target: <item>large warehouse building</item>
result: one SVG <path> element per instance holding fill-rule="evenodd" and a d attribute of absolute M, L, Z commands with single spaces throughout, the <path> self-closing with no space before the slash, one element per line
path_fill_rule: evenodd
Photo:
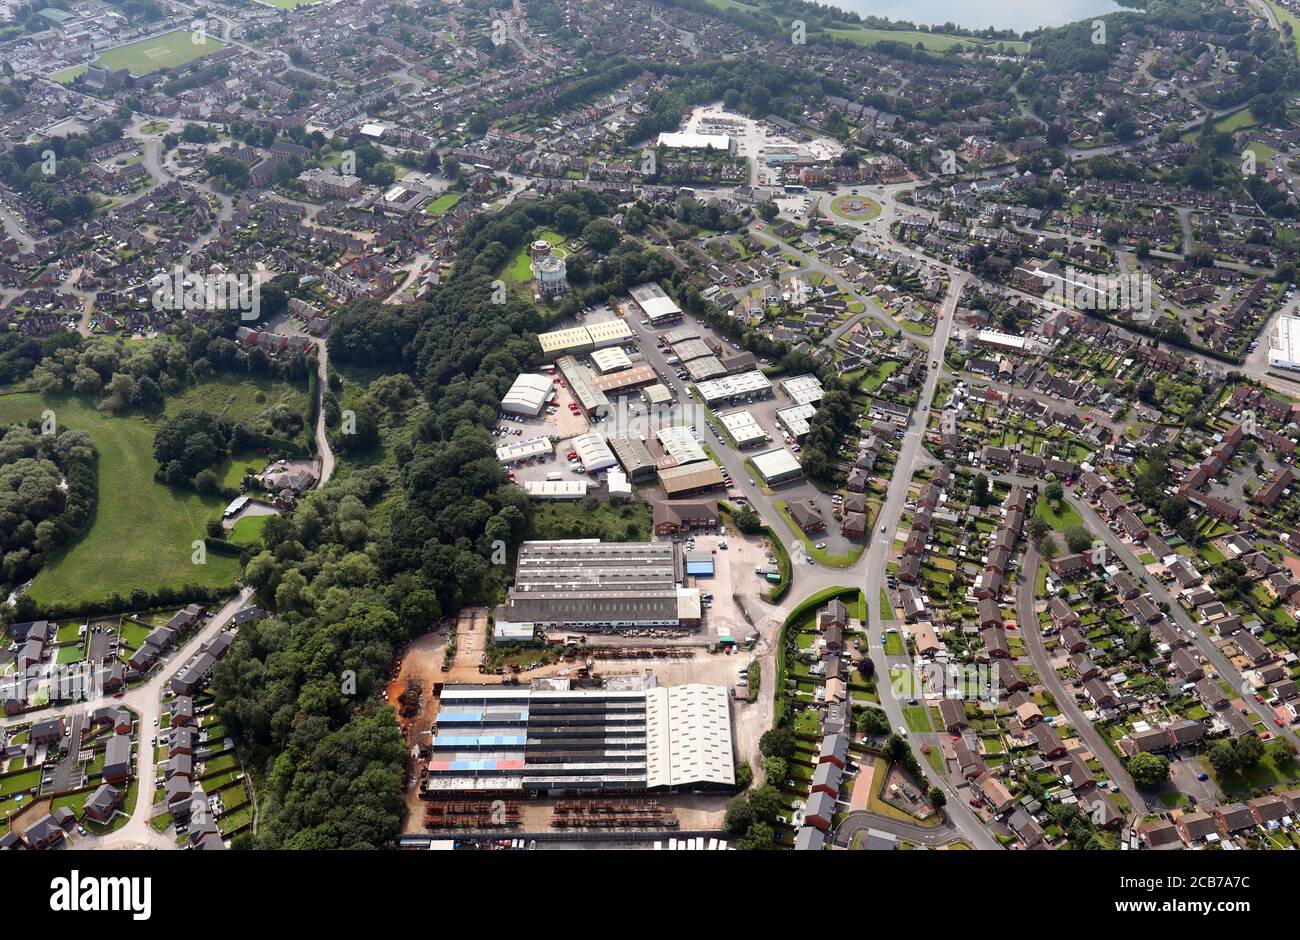
<path fill-rule="evenodd" d="M 454 793 L 554 796 L 583 792 L 694 791 L 729 788 L 735 783 L 731 717 L 725 687 L 696 684 L 660 688 L 650 679 L 606 689 L 574 689 L 563 679 L 542 680 L 529 687 L 490 685 L 447 686 L 442 691 L 424 790 L 428 799 Z"/>
<path fill-rule="evenodd" d="M 1269 334 L 1269 344 L 1268 359 L 1270 367 L 1300 371 L 1300 317 L 1283 316 L 1278 319 L 1275 329 Z"/>
<path fill-rule="evenodd" d="M 638 628 L 694 628 L 699 626 L 699 590 L 684 587 L 684 567 L 676 545 L 671 542 L 604 543 L 596 539 L 524 542 L 519 551 L 515 581 L 504 603 L 494 610 L 495 621 L 513 624 L 531 624 L 540 629 L 596 632 Z"/>
<path fill-rule="evenodd" d="M 682 311 L 657 283 L 650 282 L 632 287 L 628 290 L 632 298 L 651 325 L 657 327 L 661 325 L 679 322 L 682 316 Z"/>
<path fill-rule="evenodd" d="M 770 486 L 800 478 L 802 474 L 801 464 L 790 451 L 783 447 L 752 456 L 751 460 L 765 484 Z"/>
<path fill-rule="evenodd" d="M 752 371 L 697 383 L 696 390 L 704 402 L 711 406 L 720 403 L 738 404 L 742 400 L 754 400 L 770 398 L 773 394 L 771 382 L 760 370 Z"/>
<path fill-rule="evenodd" d="M 508 413 L 536 417 L 542 411 L 551 395 L 554 387 L 554 381 L 548 376 L 530 373 L 524 373 L 519 375 L 501 402 L 501 410 Z"/>
<path fill-rule="evenodd" d="M 620 346 L 632 341 L 633 335 L 630 327 L 621 319 L 613 319 L 590 324 L 539 334 L 538 339 L 543 352 L 549 359 L 566 354 L 586 352 L 613 346 Z"/>

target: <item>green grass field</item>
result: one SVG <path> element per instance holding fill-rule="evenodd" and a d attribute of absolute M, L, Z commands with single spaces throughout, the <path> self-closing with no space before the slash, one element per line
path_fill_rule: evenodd
<path fill-rule="evenodd" d="M 1240 129 L 1258 126 L 1259 121 L 1251 114 L 1249 107 L 1244 107 L 1217 120 L 1214 125 L 1217 131 L 1228 133 L 1232 133 Z M 1181 140 L 1192 142 L 1198 139 L 1203 125 L 1181 134 Z"/>
<path fill-rule="evenodd" d="M 513 260 L 505 269 L 502 276 L 507 283 L 521 284 L 534 280 L 531 267 L 530 242 L 521 248 Z M 567 257 L 568 251 L 563 246 L 565 239 L 564 235 L 551 231 L 543 231 L 537 238 L 551 243 L 553 252 L 558 257 Z"/>
<path fill-rule="evenodd" d="M 881 211 L 881 206 L 877 201 L 864 195 L 855 196 L 850 194 L 836 197 L 830 204 L 831 213 L 840 218 L 852 221 L 868 221 L 877 217 Z M 844 205 L 851 202 L 862 202 L 864 207 L 862 211 L 849 211 Z"/>
<path fill-rule="evenodd" d="M 431 215 L 436 216 L 440 216 L 444 214 L 456 205 L 463 196 L 459 193 L 452 193 L 448 192 L 439 196 L 429 204 L 426 211 Z"/>
<path fill-rule="evenodd" d="M 1029 43 L 1017 40 L 995 40 L 921 31 L 892 30 L 857 27 L 841 29 L 827 29 L 826 33 L 835 38 L 868 45 L 887 40 L 914 46 L 919 43 L 928 51 L 943 52 L 956 45 L 993 48 L 1001 44 L 1008 53 L 1023 54 L 1029 50 Z"/>
<path fill-rule="evenodd" d="M 308 403 L 306 384 L 292 385 L 268 377 L 226 373 L 216 373 L 168 396 L 165 407 L 166 414 L 170 415 L 186 408 L 205 410 L 225 419 L 243 422 L 255 427 L 260 426 L 277 405 L 283 405 L 294 413 L 305 417 Z M 308 436 L 305 426 L 293 439 L 305 443 Z M 262 464 L 256 457 L 246 458 L 240 467 L 247 463 Z M 240 480 L 236 479 L 233 484 L 236 488 Z"/>
<path fill-rule="evenodd" d="M 238 520 L 228 534 L 228 540 L 239 544 L 251 544 L 260 540 L 262 532 L 267 522 L 272 517 L 265 515 L 258 516 L 244 516 Z"/>
<path fill-rule="evenodd" d="M 203 36 L 201 42 L 190 30 L 179 30 L 145 39 L 106 51 L 90 64 L 107 69 L 127 68 L 134 77 L 141 77 L 157 71 L 181 65 L 225 48 L 229 44 L 211 36 Z M 85 70 L 86 66 L 76 66 L 50 75 L 53 80 L 66 83 L 71 81 Z"/>
<path fill-rule="evenodd" d="M 1300 18 L 1272 0 L 1263 0 L 1264 4 L 1270 9 L 1282 27 L 1290 24 L 1291 32 L 1289 36 L 1282 31 L 1281 39 L 1284 44 L 1289 44 L 1295 51 L 1298 59 L 1300 59 Z"/>
<path fill-rule="evenodd" d="M 37 603 L 78 603 L 106 598 L 114 591 L 124 596 L 137 587 L 148 590 L 189 585 L 219 587 L 235 585 L 239 572 L 237 558 L 210 554 L 203 565 L 192 564 L 193 540 L 204 538 L 206 521 L 221 512 L 222 500 L 164 486 L 154 481 L 153 427 L 140 417 L 109 418 L 78 398 L 27 393 L 0 394 L 0 424 L 39 418 L 44 409 L 52 409 L 60 426 L 90 432 L 98 451 L 98 508 L 88 531 L 71 545 L 59 551 L 35 579 L 30 593 Z"/>

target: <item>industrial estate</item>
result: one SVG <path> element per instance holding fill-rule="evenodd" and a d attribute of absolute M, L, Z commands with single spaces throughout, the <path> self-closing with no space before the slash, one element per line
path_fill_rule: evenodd
<path fill-rule="evenodd" d="M 1006 24 L 992 2 L 960 23 L 892 22 L 861 4 L 770 0 L 454 0 L 411 6 L 373 0 L 0 0 L 0 850 L 311 850 L 624 851 L 1256 852 L 1300 850 L 1300 317 L 1297 177 L 1300 173 L 1300 4 L 1295 0 L 1189 0 L 1080 4 L 1081 21 Z"/>

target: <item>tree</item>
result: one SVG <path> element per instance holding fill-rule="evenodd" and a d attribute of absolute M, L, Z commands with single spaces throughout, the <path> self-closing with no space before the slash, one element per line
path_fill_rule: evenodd
<path fill-rule="evenodd" d="M 1253 768 L 1258 764 L 1265 754 L 1265 745 L 1259 738 L 1253 735 L 1246 735 L 1239 739 L 1234 746 L 1237 761 L 1240 768 L 1246 770 Z"/>
<path fill-rule="evenodd" d="M 793 758 L 796 748 L 796 741 L 792 732 L 785 728 L 773 728 L 763 733 L 759 742 L 760 753 L 765 757 L 780 757 L 788 760 Z"/>
<path fill-rule="evenodd" d="M 1159 786 L 1168 779 L 1169 766 L 1166 757 L 1149 753 L 1140 753 L 1131 758 L 1128 764 L 1128 769 L 1134 781 L 1140 788 L 1151 789 Z"/>
<path fill-rule="evenodd" d="M 756 822 L 749 827 L 744 836 L 736 842 L 739 849 L 746 850 L 758 850 L 771 849 L 775 844 L 775 836 L 773 828 L 768 823 Z"/>
<path fill-rule="evenodd" d="M 1062 500 L 1064 496 L 1063 487 L 1059 481 L 1050 481 L 1045 488 L 1044 493 L 1047 500 L 1052 503 L 1059 504 Z"/>
<path fill-rule="evenodd" d="M 785 781 L 788 768 L 787 762 L 784 758 L 773 756 L 764 759 L 763 766 L 765 780 L 778 782 Z"/>
<path fill-rule="evenodd" d="M 1075 524 L 1067 527 L 1064 534 L 1068 546 L 1071 552 L 1079 553 L 1087 550 L 1092 544 L 1092 537 L 1089 531 L 1081 525 Z"/>
<path fill-rule="evenodd" d="M 756 820 L 755 815 L 748 799 L 744 796 L 736 796 L 727 802 L 723 823 L 723 829 L 730 834 L 738 836 L 744 834 Z"/>
<path fill-rule="evenodd" d="M 1209 756 L 1210 763 L 1216 774 L 1220 779 L 1229 777 L 1236 773 L 1239 767 L 1236 751 L 1230 742 L 1224 741 L 1215 745 L 1211 750 Z"/>
<path fill-rule="evenodd" d="M 858 710 L 854 720 L 855 731 L 869 735 L 880 735 L 889 731 L 889 725 L 887 717 L 881 709 L 868 707 L 863 707 Z"/>
<path fill-rule="evenodd" d="M 1287 767 L 1295 760 L 1296 752 L 1295 746 L 1287 739 L 1277 737 L 1269 744 L 1267 749 L 1270 758 L 1274 765 L 1280 767 Z"/>
<path fill-rule="evenodd" d="M 934 786 L 929 790 L 928 797 L 931 804 L 937 808 L 943 808 L 946 804 L 946 796 L 943 790 L 939 786 Z"/>
<path fill-rule="evenodd" d="M 616 226 L 607 219 L 599 218 L 591 221 L 582 230 L 582 240 L 600 254 L 605 254 L 612 250 L 620 241 L 621 236 Z"/>
<path fill-rule="evenodd" d="M 770 783 L 766 783 L 756 788 L 749 793 L 749 803 L 756 819 L 770 824 L 777 819 L 784 806 L 780 791 Z"/>

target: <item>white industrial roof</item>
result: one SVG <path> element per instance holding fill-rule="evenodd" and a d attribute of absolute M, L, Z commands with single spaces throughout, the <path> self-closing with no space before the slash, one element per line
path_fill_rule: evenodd
<path fill-rule="evenodd" d="M 735 780 L 730 713 L 725 687 L 696 684 L 655 688 L 646 691 L 647 787 L 680 787 L 706 783 L 733 785 Z"/>
<path fill-rule="evenodd" d="M 518 376 L 502 400 L 502 408 L 507 411 L 520 411 L 535 415 L 541 410 L 553 390 L 554 382 L 549 376 L 531 373 L 523 373 Z"/>
<path fill-rule="evenodd" d="M 603 374 L 630 368 L 632 363 L 624 350 L 618 347 L 610 347 L 594 351 L 591 356 L 593 362 L 599 371 Z"/>
<path fill-rule="evenodd" d="M 586 470 L 594 471 L 613 466 L 617 463 L 613 453 L 600 435 L 594 432 L 589 432 L 574 438 L 571 442 L 572 449 L 576 451 Z"/>
<path fill-rule="evenodd" d="M 726 135 L 714 134 L 680 133 L 669 132 L 660 134 L 657 141 L 658 145 L 670 148 L 709 149 L 728 150 L 730 146 L 730 137 Z"/>
<path fill-rule="evenodd" d="M 1269 364 L 1278 366 L 1300 370 L 1300 317 L 1283 316 L 1278 319 L 1275 330 L 1269 335 Z"/>
<path fill-rule="evenodd" d="M 757 370 L 697 383 L 696 390 L 706 402 L 762 391 L 770 391 L 771 383 L 763 373 Z"/>
<path fill-rule="evenodd" d="M 740 445 L 766 438 L 766 433 L 752 414 L 746 408 L 741 410 L 716 415 L 736 443 Z"/>
<path fill-rule="evenodd" d="M 777 417 L 793 435 L 801 437 L 809 431 L 809 424 L 817 409 L 815 404 L 808 403 L 777 410 Z"/>
<path fill-rule="evenodd" d="M 756 455 L 751 458 L 754 465 L 765 479 L 771 479 L 801 470 L 801 465 L 796 457 L 786 448 L 779 448 Z"/>
<path fill-rule="evenodd" d="M 587 480 L 561 480 L 559 481 L 525 481 L 523 487 L 530 497 L 546 499 L 579 499 L 586 496 L 588 488 Z"/>
<path fill-rule="evenodd" d="M 780 384 L 782 389 L 789 398 L 797 404 L 815 403 L 823 397 L 823 388 L 821 382 L 815 375 L 806 374 L 781 380 Z"/>
<path fill-rule="evenodd" d="M 703 448 L 692 433 L 690 428 L 685 426 L 673 426 L 657 430 L 655 434 L 665 452 L 679 465 L 704 460 L 707 456 Z"/>
<path fill-rule="evenodd" d="M 552 442 L 547 438 L 536 438 L 528 441 L 516 441 L 498 446 L 496 452 L 498 460 L 503 463 L 510 463 L 536 456 L 554 453 Z"/>

